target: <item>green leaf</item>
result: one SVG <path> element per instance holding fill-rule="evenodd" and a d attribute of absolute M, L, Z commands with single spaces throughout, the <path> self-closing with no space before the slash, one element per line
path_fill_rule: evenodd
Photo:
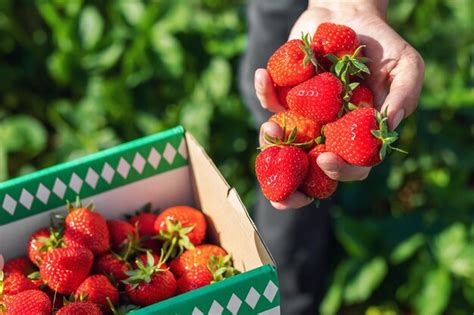
<path fill-rule="evenodd" d="M 34 156 L 46 147 L 47 139 L 47 135 L 46 130 L 42 124 L 37 120 L 29 116 L 21 115 L 5 118 L 0 124 L 0 142 L 6 152 L 23 152 L 31 156 Z"/>
<path fill-rule="evenodd" d="M 449 273 L 446 269 L 440 267 L 429 271 L 425 274 L 420 292 L 416 295 L 415 302 L 415 308 L 418 315 L 433 315 L 442 314 L 447 306 L 450 298 L 451 290 L 451 279 Z"/>
<path fill-rule="evenodd" d="M 387 273 L 387 265 L 385 261 L 382 257 L 376 257 L 362 264 L 355 274 L 351 275 L 347 280 L 344 292 L 344 300 L 349 303 L 353 303 L 365 301 L 381 283 Z"/>
<path fill-rule="evenodd" d="M 377 227 L 370 222 L 357 221 L 347 216 L 342 216 L 335 221 L 335 233 L 338 240 L 347 252 L 352 256 L 361 257 L 365 257 L 372 253 L 375 242 L 378 236 L 377 233 Z"/>
<path fill-rule="evenodd" d="M 124 16 L 128 23 L 132 25 L 137 25 L 141 20 L 144 14 L 145 8 L 141 0 L 136 0 L 132 1 L 128 0 L 123 0 L 119 2 L 119 5 L 121 12 Z"/>
<path fill-rule="evenodd" d="M 91 69 L 96 68 L 101 70 L 105 70 L 110 68 L 115 65 L 118 61 L 124 50 L 124 45 L 120 42 L 116 42 L 116 43 L 97 53 L 85 56 L 82 62 L 83 67 L 87 69 Z"/>
<path fill-rule="evenodd" d="M 463 295 L 468 302 L 469 302 L 471 306 L 474 306 L 474 283 L 464 283 L 462 290 L 463 294 Z"/>
<path fill-rule="evenodd" d="M 405 261 L 411 257 L 425 242 L 425 238 L 422 234 L 418 233 L 405 240 L 400 243 L 395 247 L 390 255 L 390 262 L 394 264 L 399 264 Z"/>
<path fill-rule="evenodd" d="M 343 300 L 344 286 L 346 278 L 349 273 L 357 264 L 357 259 L 349 259 L 340 263 L 337 267 L 334 273 L 334 277 L 319 307 L 319 310 L 322 315 L 329 315 L 336 314 L 341 306 Z"/>
<path fill-rule="evenodd" d="M 150 41 L 154 51 L 155 51 L 160 63 L 165 67 L 160 71 L 165 72 L 173 77 L 177 77 L 183 74 L 184 70 L 184 51 L 180 43 L 172 34 L 167 32 L 162 28 L 161 29 L 160 24 L 155 24 L 150 33 Z"/>
<path fill-rule="evenodd" d="M 449 269 L 452 269 L 453 265 L 458 258 L 463 252 L 465 248 L 467 240 L 467 230 L 465 226 L 461 223 L 455 223 L 450 226 L 446 228 L 435 238 L 434 243 L 434 251 L 437 258 L 440 263 Z"/>
<path fill-rule="evenodd" d="M 98 11 L 95 7 L 91 5 L 87 5 L 83 10 L 80 17 L 79 24 L 79 32 L 83 47 L 86 49 L 91 49 L 95 47 L 99 41 L 101 37 L 103 32 L 104 24 L 102 17 Z"/>
<path fill-rule="evenodd" d="M 472 282 L 474 282 L 474 244 L 470 244 L 465 246 L 461 253 L 460 253 L 452 263 L 450 267 L 452 272 L 456 275 L 462 277 L 468 278 Z"/>
<path fill-rule="evenodd" d="M 226 99 L 228 95 L 231 86 L 232 80 L 232 70 L 230 65 L 228 61 L 223 58 L 213 58 L 209 66 L 206 70 L 202 77 L 202 83 L 209 95 L 215 102 L 220 102 Z"/>

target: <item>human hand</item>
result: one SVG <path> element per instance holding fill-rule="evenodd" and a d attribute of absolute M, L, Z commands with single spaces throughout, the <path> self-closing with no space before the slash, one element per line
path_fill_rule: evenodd
<path fill-rule="evenodd" d="M 290 34 L 290 39 L 300 38 L 302 33 L 314 34 L 317 26 L 323 22 L 332 22 L 349 26 L 357 33 L 361 44 L 365 45 L 364 54 L 372 61 L 367 64 L 372 74 L 367 78 L 367 83 L 374 93 L 374 102 L 378 110 L 383 111 L 388 105 L 388 121 L 391 129 L 395 129 L 403 119 L 412 113 L 417 105 L 422 86 L 424 71 L 424 63 L 419 53 L 394 31 L 385 21 L 385 13 L 387 5 L 387 0 L 363 0 L 329 1 L 315 0 L 309 2 L 308 8 L 300 17 L 295 24 Z M 368 175 L 371 168 L 354 166 L 346 163 L 336 154 L 328 152 L 320 155 L 317 161 L 322 170 L 331 178 L 340 181 L 364 180 Z M 265 69 L 258 69 L 255 74 L 255 88 L 262 107 L 272 112 L 284 111 L 284 107 L 280 104 L 271 78 Z M 300 192 L 296 192 L 285 201 L 271 204 L 277 209 L 298 208 L 309 203 L 313 200 Z M 273 123 L 267 122 L 261 126 L 260 134 L 266 133 L 272 136 L 280 136 L 282 132 L 279 126 Z M 260 145 L 265 145 L 264 139 L 260 136 Z"/>

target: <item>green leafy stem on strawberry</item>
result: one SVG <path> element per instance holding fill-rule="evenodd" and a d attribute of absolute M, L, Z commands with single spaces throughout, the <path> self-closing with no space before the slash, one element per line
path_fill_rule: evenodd
<path fill-rule="evenodd" d="M 353 110 L 357 108 L 357 106 L 349 102 L 351 96 L 351 92 L 360 84 L 357 82 L 350 82 L 350 79 L 355 76 L 363 79 L 365 74 L 370 75 L 370 69 L 364 64 L 371 61 L 370 58 L 360 56 L 361 52 L 365 45 L 361 45 L 351 54 L 345 54 L 339 57 L 333 54 L 329 54 L 325 56 L 332 62 L 331 72 L 339 78 L 343 84 L 345 93 L 343 97 L 344 103 L 344 108 L 347 110 Z"/>

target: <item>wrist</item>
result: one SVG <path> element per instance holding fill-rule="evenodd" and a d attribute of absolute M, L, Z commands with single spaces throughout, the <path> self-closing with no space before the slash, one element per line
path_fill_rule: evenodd
<path fill-rule="evenodd" d="M 388 0 L 308 0 L 308 9 L 322 9 L 329 10 L 333 16 L 353 16 L 353 14 L 370 14 L 375 15 L 379 17 L 384 20 L 386 20 L 386 13 L 388 5 Z"/>

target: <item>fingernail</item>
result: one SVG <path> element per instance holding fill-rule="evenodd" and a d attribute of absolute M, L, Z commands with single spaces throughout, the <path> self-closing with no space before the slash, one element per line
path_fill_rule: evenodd
<path fill-rule="evenodd" d="M 393 120 L 392 126 L 392 130 L 396 129 L 404 117 L 404 111 L 405 110 L 401 109 L 396 114 Z"/>

